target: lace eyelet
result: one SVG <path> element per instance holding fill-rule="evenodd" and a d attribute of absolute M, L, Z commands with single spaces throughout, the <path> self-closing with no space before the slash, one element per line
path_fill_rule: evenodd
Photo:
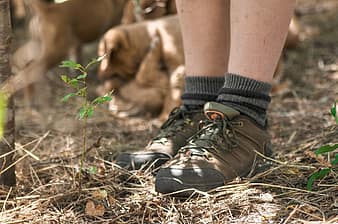
<path fill-rule="evenodd" d="M 204 124 L 204 122 L 203 121 L 199 121 L 198 128 L 198 130 L 201 130 L 203 128 Z"/>
<path fill-rule="evenodd" d="M 244 122 L 243 121 L 239 121 L 237 122 L 232 122 L 232 125 L 235 125 L 239 127 L 243 127 L 244 126 Z"/>

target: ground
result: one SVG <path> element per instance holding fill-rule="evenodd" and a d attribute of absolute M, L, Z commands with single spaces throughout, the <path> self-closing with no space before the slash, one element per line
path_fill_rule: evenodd
<path fill-rule="evenodd" d="M 273 158 L 265 158 L 265 163 L 269 165 L 253 177 L 236 180 L 228 185 L 209 193 L 197 192 L 192 198 L 184 199 L 158 194 L 154 190 L 154 178 L 151 173 L 138 171 L 130 172 L 122 170 L 109 161 L 121 150 L 141 149 L 158 129 L 158 120 L 149 117 L 127 118 L 122 119 L 113 116 L 106 108 L 100 106 L 88 125 L 88 150 L 84 166 L 88 171 L 82 175 L 81 190 L 78 171 L 81 157 L 83 128 L 75 115 L 80 102 L 61 103 L 60 98 L 69 91 L 59 79 L 59 75 L 68 71 L 56 69 L 48 74 L 48 78 L 40 84 L 35 95 L 35 112 L 27 111 L 23 105 L 22 95 L 18 94 L 17 99 L 16 131 L 17 187 L 0 191 L 1 203 L 0 223 L 310 223 L 338 223 L 338 182 L 337 169 L 322 180 L 315 182 L 313 190 L 309 192 L 306 187 L 309 176 L 314 172 L 329 165 L 327 156 L 315 157 L 314 150 L 323 145 L 338 143 L 338 128 L 329 112 L 334 101 L 338 99 L 338 2 L 334 0 L 302 0 L 297 7 L 297 14 L 304 32 L 304 40 L 296 49 L 288 50 L 285 54 L 285 74 L 281 82 L 289 84 L 280 93 L 273 96 L 269 114 L 270 129 L 274 151 Z M 90 85 L 95 87 L 95 81 L 91 81 Z"/>

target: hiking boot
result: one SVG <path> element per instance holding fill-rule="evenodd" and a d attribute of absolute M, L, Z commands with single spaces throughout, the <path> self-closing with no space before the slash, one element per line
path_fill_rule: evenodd
<path fill-rule="evenodd" d="M 267 154 L 270 143 L 270 138 L 265 128 L 260 127 L 254 121 L 228 106 L 214 102 L 208 102 L 204 108 L 204 113 L 208 119 L 204 119 L 202 128 L 189 140 L 187 145 L 181 148 L 173 159 L 164 166 L 160 168 L 156 176 L 155 187 L 156 191 L 162 193 L 171 193 L 183 190 L 178 196 L 188 196 L 196 189 L 202 191 L 207 191 L 221 186 L 237 177 L 242 177 L 247 175 L 253 171 L 259 157 L 255 150 L 263 154 Z"/>
<path fill-rule="evenodd" d="M 140 168 L 145 165 L 149 167 L 156 168 L 160 166 L 175 156 L 177 152 L 182 146 L 186 145 L 188 139 L 197 132 L 200 119 L 201 121 L 204 117 L 202 108 L 197 110 L 189 109 L 184 106 L 182 106 L 174 109 L 170 114 L 169 117 L 165 123 L 161 127 L 159 133 L 156 137 L 152 139 L 143 151 L 133 152 L 124 152 L 119 155 L 116 160 L 116 164 L 124 168 L 131 170 L 136 170 Z"/>

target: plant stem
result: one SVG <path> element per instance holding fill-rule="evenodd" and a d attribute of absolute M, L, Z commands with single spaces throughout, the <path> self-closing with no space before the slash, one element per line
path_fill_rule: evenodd
<path fill-rule="evenodd" d="M 82 150 L 82 154 L 80 162 L 80 169 L 79 184 L 80 190 L 82 187 L 82 174 L 84 165 L 84 161 L 86 157 L 87 133 L 87 121 L 88 117 L 86 113 L 83 119 L 83 130 L 82 134 L 83 140 Z M 83 105 L 84 105 L 86 109 L 88 105 L 87 95 L 87 91 L 84 91 L 83 101 Z M 87 86 L 86 77 L 84 80 L 84 87 L 87 88 Z M 84 73 L 86 73 L 85 70 Z"/>
<path fill-rule="evenodd" d="M 85 116 L 83 122 L 83 143 L 82 154 L 80 162 L 80 177 L 79 175 L 80 190 L 82 187 L 82 173 L 84 165 L 84 161 L 86 157 L 86 153 L 87 137 L 87 116 Z"/>

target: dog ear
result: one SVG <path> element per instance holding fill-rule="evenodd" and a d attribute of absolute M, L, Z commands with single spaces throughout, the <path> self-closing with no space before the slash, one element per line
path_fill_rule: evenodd
<path fill-rule="evenodd" d="M 116 54 L 122 49 L 128 48 L 130 44 L 129 43 L 129 37 L 126 31 L 113 29 L 112 31 L 107 32 L 106 36 L 100 40 L 98 48 L 98 55 L 101 56 L 105 54 L 107 54 L 105 59 L 103 59 L 109 61 L 112 59 L 110 58 L 115 58 Z"/>
<path fill-rule="evenodd" d="M 125 49 L 129 47 L 129 35 L 127 31 L 123 29 L 121 29 L 118 35 L 117 40 L 117 47 L 118 49 L 122 48 Z"/>
<path fill-rule="evenodd" d="M 108 57 L 110 58 L 114 58 L 115 54 L 119 54 L 117 53 L 122 49 L 130 48 L 129 47 L 129 36 L 127 32 L 123 30 L 118 30 L 120 31 L 115 34 L 115 41 L 107 45 L 111 45 L 105 48 L 108 50 L 109 50 Z"/>

